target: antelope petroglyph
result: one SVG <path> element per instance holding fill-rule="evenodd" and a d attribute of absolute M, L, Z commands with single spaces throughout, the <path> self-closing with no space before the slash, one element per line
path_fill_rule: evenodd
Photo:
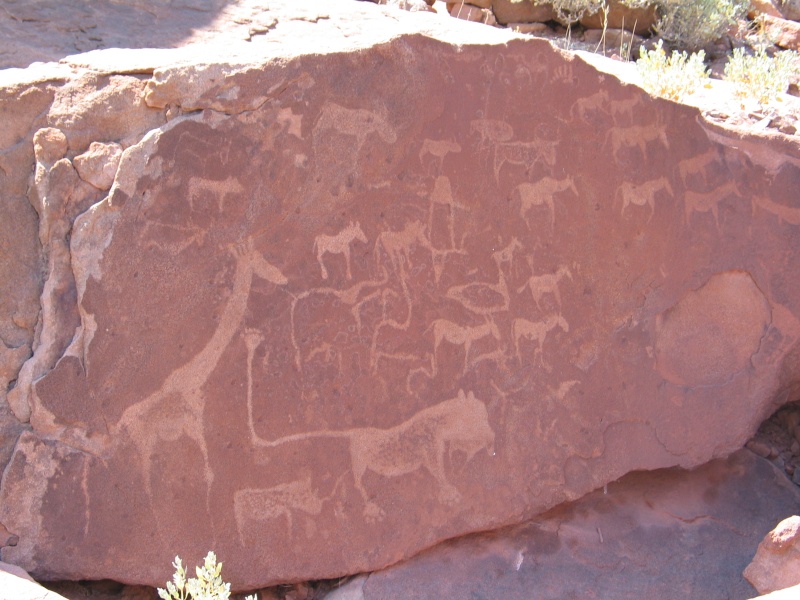
<path fill-rule="evenodd" d="M 367 243 L 367 238 L 360 226 L 358 222 L 350 222 L 348 226 L 341 230 L 338 234 L 334 235 L 321 234 L 316 236 L 313 247 L 316 256 L 321 269 L 321 274 L 323 279 L 328 279 L 328 272 L 323 261 L 324 255 L 328 253 L 337 254 L 343 254 L 346 261 L 346 276 L 348 280 L 352 279 L 351 268 L 351 253 L 350 246 L 354 241 L 358 241 L 362 243 Z"/>
<path fill-rule="evenodd" d="M 655 180 L 647 181 L 641 184 L 635 184 L 626 181 L 622 183 L 615 194 L 615 198 L 621 196 L 623 204 L 621 214 L 624 216 L 626 208 L 630 205 L 643 207 L 646 205 L 650 207 L 651 213 L 648 222 L 652 219 L 655 211 L 655 196 L 659 191 L 663 190 L 673 195 L 672 187 L 666 177 L 662 177 Z"/>
<path fill-rule="evenodd" d="M 687 179 L 694 176 L 702 179 L 704 185 L 708 185 L 707 169 L 714 164 L 719 164 L 720 158 L 718 150 L 714 148 L 702 154 L 694 156 L 690 158 L 679 161 L 677 168 L 684 187 L 687 185 Z"/>
<path fill-rule="evenodd" d="M 619 161 L 619 153 L 623 148 L 634 147 L 639 147 L 644 159 L 647 160 L 647 145 L 649 142 L 660 141 L 665 148 L 669 150 L 669 143 L 663 126 L 655 124 L 645 126 L 613 127 L 606 136 L 605 143 L 611 142 L 612 150 L 615 160 Z"/>
<path fill-rule="evenodd" d="M 385 252 L 393 269 L 403 277 L 407 276 L 412 267 L 410 257 L 413 247 L 419 246 L 433 252 L 433 248 L 427 236 L 426 225 L 420 221 L 411 221 L 406 223 L 402 230 L 398 231 L 385 230 L 379 234 L 375 244 L 374 251 L 376 263 L 381 264 L 381 252 Z"/>
<path fill-rule="evenodd" d="M 587 115 L 593 112 L 608 112 L 607 108 L 609 100 L 608 92 L 604 89 L 600 90 L 589 96 L 582 97 L 575 101 L 570 109 L 570 118 L 574 120 L 576 117 L 587 123 Z"/>
<path fill-rule="evenodd" d="M 534 351 L 534 361 L 538 353 L 543 364 L 544 364 L 543 353 L 543 346 L 549 332 L 556 327 L 560 327 L 565 332 L 569 332 L 569 326 L 566 320 L 560 315 L 550 315 L 541 321 L 534 322 L 521 318 L 514 319 L 512 326 L 512 336 L 514 341 L 517 358 L 521 361 L 520 346 L 519 342 L 521 338 L 537 342 L 537 346 Z"/>
<path fill-rule="evenodd" d="M 577 190 L 571 176 L 559 180 L 549 176 L 546 176 L 534 183 L 524 182 L 518 185 L 515 190 L 520 199 L 520 216 L 525 220 L 530 230 L 530 223 L 528 217 L 529 211 L 535 206 L 547 206 L 550 214 L 550 218 L 551 230 L 554 226 L 555 220 L 555 213 L 554 194 L 570 189 L 577 196 Z"/>
<path fill-rule="evenodd" d="M 699 192 L 687 190 L 684 195 L 685 219 L 688 226 L 693 213 L 703 213 L 712 212 L 717 229 L 719 229 L 719 202 L 730 196 L 738 196 L 738 189 L 735 181 L 728 181 L 726 184 L 708 192 Z"/>
<path fill-rule="evenodd" d="M 573 278 L 568 266 L 564 265 L 559 267 L 555 273 L 531 276 L 516 292 L 521 293 L 527 288 L 529 289 L 532 297 L 538 309 L 541 310 L 540 302 L 546 294 L 550 294 L 554 297 L 556 304 L 560 311 L 561 305 L 561 298 L 559 290 L 559 282 L 565 277 Z"/>
<path fill-rule="evenodd" d="M 434 340 L 433 354 L 434 358 L 434 373 L 438 373 L 438 364 L 436 359 L 438 348 L 442 341 L 446 341 L 452 344 L 464 347 L 464 365 L 462 373 L 466 373 L 469 363 L 469 356 L 472 343 L 490 335 L 499 341 L 501 337 L 499 330 L 495 323 L 489 319 L 483 324 L 476 326 L 462 326 L 446 319 L 436 319 L 426 331 L 433 330 Z"/>
<path fill-rule="evenodd" d="M 439 487 L 439 500 L 448 504 L 456 503 L 462 496 L 446 476 L 445 455 L 452 459 L 455 452 L 465 453 L 465 463 L 470 462 L 479 451 L 486 450 L 490 456 L 494 454 L 495 435 L 489 423 L 486 406 L 470 392 L 460 390 L 456 397 L 421 410 L 399 425 L 386 429 L 367 427 L 338 431 L 326 430 L 294 434 L 271 441 L 256 437 L 251 440 L 255 447 L 274 448 L 290 443 L 302 443 L 315 440 L 338 439 L 348 440 L 354 484 L 365 504 L 364 515 L 369 520 L 381 519 L 384 511 L 375 503 L 362 482 L 367 470 L 388 478 L 403 476 L 424 468 L 435 479 Z"/>
<path fill-rule="evenodd" d="M 420 162 L 424 164 L 424 157 L 429 154 L 438 159 L 440 172 L 442 168 L 444 159 L 449 153 L 457 153 L 461 152 L 461 147 L 457 142 L 449 140 L 439 140 L 425 139 L 420 150 L 419 155 Z"/>

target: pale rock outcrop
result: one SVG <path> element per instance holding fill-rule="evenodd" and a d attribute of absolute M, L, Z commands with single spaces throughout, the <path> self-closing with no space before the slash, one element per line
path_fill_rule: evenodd
<path fill-rule="evenodd" d="M 800 516 L 794 515 L 783 520 L 763 538 L 752 561 L 744 571 L 744 575 L 751 584 L 762 594 L 766 594 L 789 587 L 800 585 Z"/>
<path fill-rule="evenodd" d="M 236 590 L 380 569 L 454 536 L 520 522 L 635 471 L 701 464 L 739 449 L 800 378 L 800 283 L 796 279 L 800 250 L 793 245 L 800 219 L 795 190 L 800 176 L 800 151 L 792 137 L 747 133 L 709 122 L 697 109 L 652 98 L 596 63 L 509 32 L 360 2 L 286 2 L 235 5 L 243 25 L 225 45 L 170 51 L 96 52 L 13 74 L 15 94 L 31 94 L 36 104 L 4 146 L 15 161 L 3 199 L 34 226 L 2 234 L 30 249 L 37 273 L 20 292 L 33 304 L 19 328 L 21 369 L 8 399 L 22 429 L 0 483 L 0 522 L 17 540 L 1 549 L 2 557 L 43 579 L 103 579 L 163 586 L 176 552 L 192 564 L 214 547 Z M 94 142 L 123 149 L 110 189 L 82 180 Z M 15 320 L 5 306 L 1 326 Z"/>

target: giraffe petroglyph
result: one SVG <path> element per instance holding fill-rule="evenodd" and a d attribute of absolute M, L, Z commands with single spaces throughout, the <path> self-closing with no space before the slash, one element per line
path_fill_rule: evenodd
<path fill-rule="evenodd" d="M 554 194 L 570 189 L 577 196 L 578 194 L 573 179 L 570 175 L 561 180 L 546 176 L 534 183 L 524 182 L 518 185 L 515 189 L 520 199 L 520 216 L 523 218 L 530 229 L 530 223 L 528 218 L 528 214 L 532 207 L 546 205 L 550 214 L 550 218 L 551 230 L 554 226 L 555 220 L 555 207 L 553 198 Z"/>
<path fill-rule="evenodd" d="M 663 176 L 655 180 L 647 181 L 641 184 L 634 184 L 625 180 L 616 191 L 615 198 L 621 195 L 623 204 L 621 214 L 624 216 L 626 208 L 631 204 L 642 207 L 646 205 L 650 207 L 651 213 L 648 222 L 653 218 L 655 210 L 655 194 L 663 190 L 673 196 L 673 190 L 668 180 Z"/>
<path fill-rule="evenodd" d="M 543 364 L 544 364 L 543 353 L 543 346 L 548 333 L 556 327 L 560 327 L 564 332 L 569 332 L 569 326 L 566 320 L 560 315 L 549 315 L 541 321 L 534 322 L 521 318 L 514 319 L 512 326 L 512 336 L 514 341 L 517 357 L 521 362 L 520 347 L 520 339 L 524 338 L 531 341 L 535 340 L 538 344 L 534 351 L 534 359 L 538 353 Z"/>
<path fill-rule="evenodd" d="M 434 373 L 438 373 L 438 364 L 436 359 L 438 348 L 442 341 L 446 341 L 452 344 L 464 347 L 464 365 L 462 373 L 466 373 L 469 363 L 469 356 L 472 343 L 490 335 L 499 341 L 501 338 L 498 326 L 488 317 L 485 323 L 475 326 L 462 326 L 446 319 L 437 319 L 426 329 L 426 333 L 433 330 L 434 340 L 433 354 L 434 358 Z"/>
<path fill-rule="evenodd" d="M 358 222 L 350 222 L 345 228 L 335 235 L 319 234 L 315 239 L 313 247 L 316 256 L 321 269 L 321 274 L 323 279 L 328 279 L 328 272 L 322 259 L 326 253 L 337 254 L 343 254 L 346 261 L 346 276 L 348 280 L 352 279 L 351 266 L 351 253 L 350 246 L 354 241 L 358 241 L 362 243 L 367 243 L 367 238 L 360 226 Z"/>
<path fill-rule="evenodd" d="M 204 387 L 244 319 L 254 275 L 276 285 L 283 286 L 289 282 L 279 269 L 267 262 L 254 247 L 253 238 L 249 239 L 228 249 L 235 259 L 235 268 L 230 296 L 222 311 L 216 328 L 207 344 L 191 359 L 168 376 L 156 392 L 125 410 L 117 424 L 112 429 L 112 438 L 124 443 L 132 443 L 137 449 L 147 494 L 152 501 L 151 457 L 162 440 L 175 441 L 185 434 L 199 447 L 204 459 L 204 478 L 209 494 L 214 476 L 210 464 L 204 429 L 203 415 L 205 407 Z"/>
<path fill-rule="evenodd" d="M 517 291 L 519 294 L 527 288 L 530 290 L 532 298 L 536 304 L 537 308 L 541 310 L 540 302 L 545 294 L 552 294 L 559 309 L 561 308 L 561 298 L 559 290 L 559 282 L 565 277 L 572 279 L 572 275 L 569 269 L 566 265 L 561 265 L 555 273 L 540 275 L 533 275 Z"/>

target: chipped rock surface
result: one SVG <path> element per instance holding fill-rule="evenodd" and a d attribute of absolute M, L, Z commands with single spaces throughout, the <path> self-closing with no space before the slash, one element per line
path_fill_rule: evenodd
<path fill-rule="evenodd" d="M 765 594 L 800 584 L 800 517 L 795 514 L 781 521 L 773 530 L 768 533 L 760 544 L 753 560 L 744 571 L 744 575 L 760 593 Z"/>
<path fill-rule="evenodd" d="M 725 460 L 715 460 L 693 471 L 669 470 L 629 475 L 572 503 L 567 503 L 523 525 L 446 542 L 403 563 L 350 582 L 347 587 L 327 595 L 325 600 L 364 600 L 412 597 L 422 600 L 444 598 L 468 598 L 540 600 L 571 598 L 691 598 L 745 600 L 758 594 L 742 575 L 762 536 L 775 522 L 800 507 L 800 492 L 768 462 L 742 450 Z"/>
<path fill-rule="evenodd" d="M 17 116 L 3 143 L 3 208 L 23 225 L 0 218 L 0 230 L 22 258 L 0 261 L 14 280 L 0 314 L 0 326 L 17 336 L 1 357 L 8 386 L 10 460 L 0 482 L 0 521 L 15 541 L 0 556 L 42 579 L 104 579 L 163 586 L 176 553 L 193 565 L 213 547 L 237 590 L 380 569 L 454 536 L 520 522 L 634 471 L 701 464 L 739 449 L 765 417 L 797 388 L 800 341 L 798 262 L 800 151 L 793 137 L 742 132 L 706 121 L 697 109 L 657 100 L 586 60 L 498 29 L 345 1 L 277 3 L 244 19 L 223 44 L 160 50 L 97 51 L 2 74 L 3 96 Z M 28 93 L 31 104 L 9 103 Z"/>

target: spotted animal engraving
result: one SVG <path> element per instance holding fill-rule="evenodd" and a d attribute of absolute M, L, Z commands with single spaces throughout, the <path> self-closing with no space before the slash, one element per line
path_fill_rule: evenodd
<path fill-rule="evenodd" d="M 270 441 L 257 438 L 253 445 L 264 448 L 273 448 L 289 443 L 299 443 L 321 439 L 343 439 L 348 440 L 354 484 L 365 504 L 364 515 L 368 520 L 380 519 L 384 513 L 362 483 L 367 470 L 388 478 L 403 476 L 424 468 L 438 483 L 440 501 L 447 504 L 458 502 L 461 496 L 457 489 L 448 479 L 445 466 L 445 454 L 452 458 L 455 452 L 465 453 L 465 462 L 470 462 L 479 451 L 484 450 L 493 456 L 495 435 L 490 425 L 485 405 L 470 392 L 466 394 L 461 390 L 456 397 L 424 409 L 398 425 L 387 429 L 369 427 L 338 431 L 319 431 L 296 434 Z"/>
<path fill-rule="evenodd" d="M 527 215 L 534 206 L 547 206 L 550 216 L 551 229 L 555 223 L 555 213 L 554 194 L 570 189 L 577 197 L 577 190 L 571 175 L 559 180 L 547 175 L 534 183 L 524 182 L 518 185 L 515 190 L 520 199 L 520 214 L 530 229 L 530 223 Z"/>
<path fill-rule="evenodd" d="M 521 318 L 514 319 L 512 326 L 512 336 L 514 341 L 517 358 L 521 361 L 520 344 L 520 340 L 524 338 L 530 341 L 536 341 L 537 345 L 534 351 L 534 361 L 537 353 L 544 364 L 543 353 L 543 349 L 546 338 L 549 332 L 558 326 L 565 332 L 569 332 L 569 326 L 566 320 L 560 315 L 550 315 L 541 321 L 534 322 Z"/>
<path fill-rule="evenodd" d="M 662 177 L 655 180 L 647 181 L 641 184 L 635 184 L 626 181 L 621 184 L 616 193 L 615 198 L 621 196 L 622 198 L 622 209 L 621 213 L 624 217 L 625 211 L 629 205 L 644 207 L 645 205 L 649 206 L 651 213 L 648 222 L 652 219 L 655 211 L 655 195 L 660 191 L 665 191 L 673 195 L 672 187 L 666 177 Z"/>
<path fill-rule="evenodd" d="M 322 133 L 328 130 L 334 130 L 342 134 L 356 137 L 356 150 L 360 151 L 369 135 L 376 134 L 387 144 L 395 144 L 397 136 L 395 131 L 385 118 L 377 113 L 364 109 L 349 109 L 335 103 L 327 103 L 322 111 L 313 131 L 315 142 Z"/>
<path fill-rule="evenodd" d="M 341 230 L 338 234 L 334 235 L 321 234 L 316 236 L 313 247 L 316 256 L 321 269 L 321 275 L 323 279 L 328 279 L 328 272 L 323 261 L 324 255 L 328 253 L 335 254 L 343 254 L 346 261 L 346 275 L 347 279 L 352 279 L 351 266 L 351 251 L 350 246 L 355 241 L 363 243 L 367 243 L 367 238 L 360 226 L 358 222 L 350 222 L 348 226 Z"/>
<path fill-rule="evenodd" d="M 286 521 L 288 535 L 292 537 L 293 527 L 293 512 L 300 511 L 312 516 L 321 514 L 324 500 L 319 497 L 316 490 L 312 489 L 310 476 L 306 478 L 281 484 L 267 488 L 247 488 L 236 491 L 234 495 L 234 512 L 240 543 L 244 546 L 248 542 L 246 534 L 253 522 L 263 522 L 284 517 Z"/>

